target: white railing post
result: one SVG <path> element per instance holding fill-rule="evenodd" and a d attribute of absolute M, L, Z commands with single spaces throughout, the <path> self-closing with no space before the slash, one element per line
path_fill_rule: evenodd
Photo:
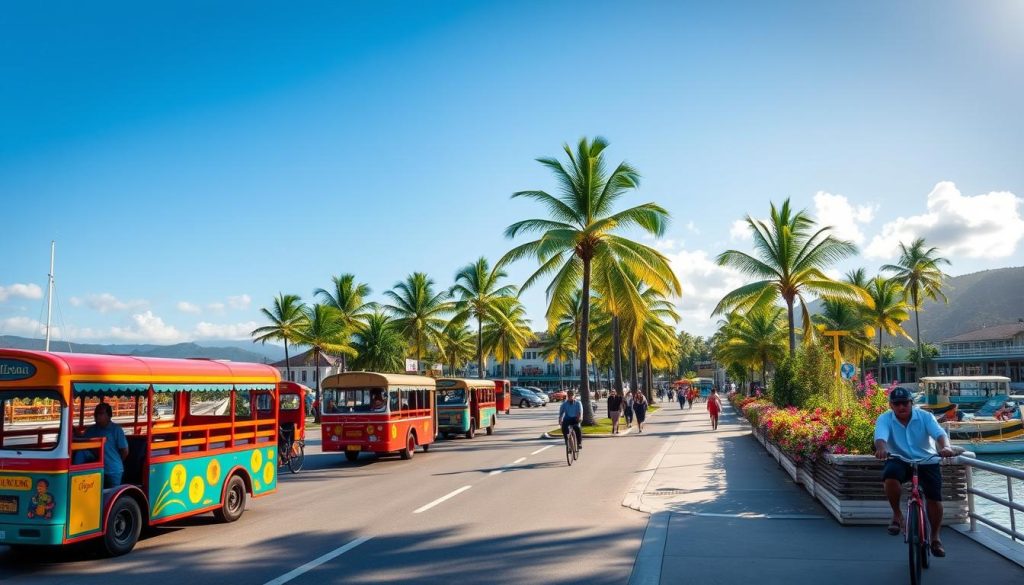
<path fill-rule="evenodd" d="M 1011 506 L 1009 510 L 1010 515 L 1011 539 L 1015 541 L 1017 540 L 1016 536 L 1015 509 Z M 1012 503 L 1014 500 L 1012 480 L 1010 476 L 1006 476 L 1007 486 L 1008 500 Z"/>
<path fill-rule="evenodd" d="M 975 503 L 973 489 L 973 468 L 969 466 L 966 467 L 967 475 L 967 486 L 968 508 L 969 514 L 970 532 L 977 532 L 977 522 L 975 516 Z"/>

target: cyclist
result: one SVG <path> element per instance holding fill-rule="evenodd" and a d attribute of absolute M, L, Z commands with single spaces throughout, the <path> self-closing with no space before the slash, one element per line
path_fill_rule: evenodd
<path fill-rule="evenodd" d="M 559 422 L 564 437 L 567 436 L 570 426 L 576 436 L 578 449 L 582 449 L 582 436 L 580 424 L 582 417 L 582 404 L 575 397 L 575 392 L 568 389 L 566 399 L 559 407 Z"/>
<path fill-rule="evenodd" d="M 888 529 L 889 534 L 899 535 L 905 522 L 900 506 L 902 484 L 911 480 L 912 473 L 911 466 L 902 460 L 889 458 L 890 453 L 911 460 L 924 460 L 933 456 L 951 457 L 957 454 L 950 446 L 948 437 L 933 415 L 913 406 L 911 394 L 906 388 L 897 387 L 889 395 L 890 410 L 878 416 L 875 428 L 875 457 L 886 461 L 882 475 L 885 492 L 893 512 L 893 517 Z M 918 465 L 920 485 L 926 499 L 926 508 L 931 527 L 931 553 L 937 557 L 945 557 L 945 551 L 940 539 L 943 510 L 941 499 L 941 473 L 939 461 Z"/>

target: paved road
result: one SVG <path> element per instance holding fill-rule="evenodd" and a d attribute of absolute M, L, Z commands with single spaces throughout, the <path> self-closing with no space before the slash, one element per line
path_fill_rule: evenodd
<path fill-rule="evenodd" d="M 294 476 L 283 475 L 277 494 L 251 503 L 242 519 L 231 525 L 218 524 L 210 516 L 196 517 L 159 530 L 141 542 L 131 554 L 115 559 L 98 559 L 90 550 L 50 551 L 25 557 L 0 546 L 0 580 L 4 583 L 138 585 L 263 584 L 288 575 L 291 571 L 318 560 L 323 562 L 286 582 L 297 584 L 406 582 L 427 583 L 625 583 L 629 578 L 648 518 L 619 505 L 637 472 L 660 446 L 657 417 L 643 435 L 588 440 L 578 464 L 568 468 L 560 441 L 538 440 L 540 432 L 551 426 L 557 411 L 552 404 L 542 409 L 513 409 L 512 415 L 500 418 L 496 435 L 441 441 L 409 461 L 365 455 L 357 464 L 346 463 L 341 455 L 320 453 L 316 442 L 307 448 L 306 469 Z"/>

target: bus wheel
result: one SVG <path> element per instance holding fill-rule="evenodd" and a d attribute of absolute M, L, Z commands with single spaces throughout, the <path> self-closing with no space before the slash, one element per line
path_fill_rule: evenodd
<path fill-rule="evenodd" d="M 476 420 L 471 418 L 469 422 L 469 429 L 465 434 L 467 439 L 471 439 L 474 438 L 477 425 Z"/>
<path fill-rule="evenodd" d="M 347 461 L 351 462 L 355 462 L 358 460 L 359 452 L 357 451 L 345 451 L 345 457 Z"/>
<path fill-rule="evenodd" d="M 407 447 L 401 450 L 400 453 L 401 459 L 406 460 L 412 459 L 415 451 L 416 443 L 414 436 L 410 433 L 407 437 Z"/>
<path fill-rule="evenodd" d="M 106 552 L 111 556 L 119 556 L 130 552 L 135 545 L 140 535 L 142 522 L 140 507 L 133 497 L 122 497 L 114 503 L 109 515 L 109 522 L 103 540 Z"/>
<path fill-rule="evenodd" d="M 238 475 L 233 475 L 228 481 L 225 491 L 224 500 L 222 507 L 214 512 L 215 517 L 221 522 L 228 523 L 238 520 L 242 515 L 245 509 L 247 494 L 244 482 Z"/>
<path fill-rule="evenodd" d="M 487 435 L 492 435 L 494 430 L 495 424 L 495 419 L 492 415 L 491 424 L 487 427 L 486 432 Z"/>
<path fill-rule="evenodd" d="M 423 448 L 423 452 L 428 452 L 430 447 L 430 444 L 425 444 L 421 447 Z"/>

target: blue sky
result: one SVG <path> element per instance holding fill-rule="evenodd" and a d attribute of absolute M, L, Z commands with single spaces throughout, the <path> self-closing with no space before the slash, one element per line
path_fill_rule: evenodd
<path fill-rule="evenodd" d="M 655 245 L 669 255 L 684 285 L 682 328 L 706 335 L 714 330 L 713 302 L 742 280 L 712 263 L 717 253 L 749 243 L 735 225 L 744 215 L 767 216 L 769 202 L 789 198 L 859 245 L 863 253 L 835 270 L 888 263 L 898 242 L 920 235 L 941 246 L 955 274 L 1024 263 L 1022 238 L 1024 47 L 1024 6 L 1015 2 L 875 2 L 847 3 L 380 2 L 303 4 L 300 10 L 275 3 L 64 4 L 8 6 L 0 27 L 0 190 L 5 228 L 0 234 L 0 334 L 38 335 L 51 239 L 56 239 L 61 337 L 75 341 L 173 341 L 241 338 L 261 321 L 258 312 L 279 290 L 309 297 L 335 274 L 353 272 L 379 295 L 413 271 L 425 271 L 446 288 L 457 269 L 482 255 L 494 261 L 512 245 L 502 234 L 511 221 L 542 215 L 540 207 L 508 196 L 519 189 L 555 187 L 534 158 L 559 154 L 563 143 L 598 134 L 609 139 L 611 161 L 628 160 L 644 175 L 641 189 L 622 204 L 657 201 L 673 214 L 672 227 Z M 544 296 L 541 287 L 523 295 L 537 329 L 543 328 Z M 509 269 L 513 283 L 521 283 L 535 266 L 524 262 Z"/>

